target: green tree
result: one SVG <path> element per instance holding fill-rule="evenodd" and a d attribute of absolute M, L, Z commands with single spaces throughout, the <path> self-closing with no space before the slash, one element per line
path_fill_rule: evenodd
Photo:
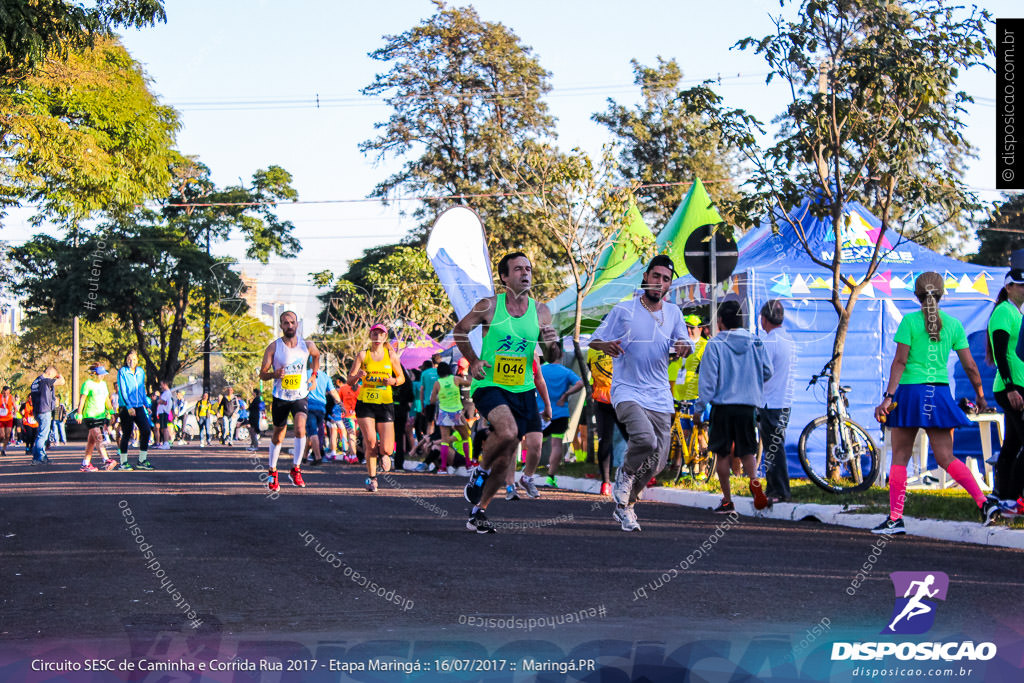
<path fill-rule="evenodd" d="M 758 123 L 741 110 L 727 110 L 706 85 L 695 89 L 688 98 L 691 107 L 714 120 L 726 137 L 737 143 L 754 167 L 751 183 L 757 190 L 723 212 L 740 225 L 749 225 L 767 214 L 782 223 L 774 229 L 794 231 L 811 260 L 832 273 L 831 301 L 838 318 L 833 350 L 838 354 L 833 381 L 838 381 L 851 312 L 882 261 L 881 240 L 887 229 L 908 237 L 935 227 L 925 216 L 899 218 L 900 207 L 926 207 L 931 214 L 951 216 L 977 208 L 977 199 L 964 184 L 956 163 L 950 163 L 949 148 L 967 149 L 963 104 L 971 98 L 955 86 L 958 75 L 972 66 L 983 66 L 993 47 L 985 31 L 991 20 L 989 14 L 976 8 L 967 10 L 935 0 L 878 3 L 871 0 L 804 0 L 795 7 L 796 22 L 776 18 L 776 32 L 761 39 L 745 38 L 737 46 L 762 54 L 771 69 L 768 79 L 781 78 L 792 94 L 775 144 L 763 152 L 757 148 L 752 130 Z M 861 279 L 844 272 L 840 230 L 836 230 L 831 259 L 815 252 L 791 218 L 780 219 L 774 209 L 790 209 L 809 196 L 819 198 L 812 211 L 840 226 L 846 202 L 864 200 L 883 225 Z"/>
<path fill-rule="evenodd" d="M 1008 267 L 1012 251 L 1024 249 L 1024 195 L 1006 196 L 1003 202 L 997 205 L 994 210 L 979 227 L 977 234 L 980 243 L 978 251 L 970 260 L 975 264 L 1003 267 Z"/>
<path fill-rule="evenodd" d="M 92 47 L 97 37 L 107 37 L 117 27 L 141 27 L 166 20 L 162 0 L 103 0 L 87 3 L 58 0 L 5 0 L 0 7 L 0 78 L 14 71 L 24 71 L 35 67 L 46 58 L 55 57 L 62 59 L 71 51 Z"/>
<path fill-rule="evenodd" d="M 361 143 L 360 150 L 381 160 L 390 157 L 407 159 L 400 171 L 381 182 L 371 195 L 386 199 L 401 194 L 424 198 L 413 214 L 422 221 L 420 228 L 405 241 L 422 246 L 428 227 L 439 212 L 456 201 L 450 197 L 463 196 L 486 221 L 490 253 L 499 254 L 531 244 L 549 258 L 559 254 L 558 244 L 522 217 L 508 211 L 504 198 L 491 196 L 498 190 L 495 169 L 514 151 L 532 147 L 553 135 L 554 121 L 542 97 L 550 90 L 549 76 L 528 47 L 504 24 L 483 21 L 472 7 L 449 8 L 440 0 L 433 0 L 438 11 L 422 23 L 399 35 L 385 36 L 385 46 L 371 53 L 370 57 L 391 67 L 361 91 L 367 96 L 381 96 L 392 110 L 389 120 L 376 124 L 379 136 Z M 540 281 L 558 280 L 554 262 L 537 260 Z"/>
<path fill-rule="evenodd" d="M 330 287 L 330 291 L 320 297 L 324 305 L 319 320 L 326 333 L 322 339 L 326 348 L 344 362 L 366 347 L 369 327 L 378 321 L 391 326 L 402 342 L 404 335 L 412 335 L 414 329 L 397 323 L 404 321 L 412 321 L 428 332 L 439 328 L 447 331 L 456 323 L 450 302 L 423 250 L 399 244 L 379 246 L 366 250 L 363 257 L 352 262 L 345 276 L 335 281 L 329 272 L 312 274 L 314 284 Z"/>
<path fill-rule="evenodd" d="M 50 59 L 25 76 L 0 75 L 0 219 L 7 207 L 28 203 L 38 208 L 37 223 L 47 218 L 73 227 L 98 210 L 124 209 L 151 198 L 167 195 L 172 164 L 179 158 L 172 145 L 180 123 L 173 109 L 159 104 L 141 67 L 115 39 L 99 39 L 94 49 L 70 53 L 65 60 Z"/>
<path fill-rule="evenodd" d="M 734 178 L 738 176 L 740 156 L 738 150 L 721 137 L 708 116 L 688 110 L 685 99 L 686 93 L 680 86 L 683 74 L 677 62 L 659 57 L 657 67 L 643 66 L 633 59 L 634 83 L 641 88 L 642 102 L 630 108 L 609 99 L 607 111 L 593 115 L 593 120 L 607 127 L 620 147 L 619 170 L 625 185 L 635 184 L 650 185 L 637 192 L 650 199 L 642 207 L 654 225 L 664 226 L 684 197 L 690 183 L 700 176 L 706 184 L 713 181 L 716 197 L 726 201 L 738 199 Z"/>
<path fill-rule="evenodd" d="M 175 189 L 159 210 L 140 208 L 114 217 L 92 230 L 81 232 L 79 246 L 71 247 L 49 235 L 39 235 L 11 252 L 18 280 L 14 289 L 23 294 L 27 310 L 47 313 L 54 321 L 65 321 L 78 314 L 93 322 L 106 313 L 115 315 L 132 338 L 151 382 L 169 381 L 195 361 L 194 350 L 197 323 L 199 344 L 202 340 L 201 311 L 191 304 L 203 300 L 204 291 L 232 315 L 246 312 L 239 296 L 242 287 L 240 279 L 229 267 L 233 260 L 208 256 L 204 245 L 224 241 L 237 231 L 247 242 L 247 257 L 264 262 L 273 254 L 291 258 L 300 249 L 289 222 L 278 219 L 274 209 L 279 202 L 297 198 L 288 173 L 276 165 L 254 173 L 250 186 L 216 187 L 209 178 L 209 169 L 196 162 L 177 167 Z M 227 337 L 211 330 L 211 342 L 217 350 Z"/>

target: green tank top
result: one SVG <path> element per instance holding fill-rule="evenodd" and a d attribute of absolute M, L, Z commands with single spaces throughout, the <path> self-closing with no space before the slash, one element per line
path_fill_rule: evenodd
<path fill-rule="evenodd" d="M 461 399 L 461 395 L 459 387 L 455 384 L 453 375 L 437 379 L 438 389 L 438 401 L 440 410 L 447 412 L 456 412 L 461 411 L 463 407 Z"/>
<path fill-rule="evenodd" d="M 535 301 L 531 298 L 526 312 L 520 318 L 510 316 L 505 306 L 506 294 L 498 294 L 493 319 L 483 340 L 480 358 L 491 365 L 485 368 L 485 378 L 473 381 L 472 390 L 494 386 L 513 393 L 527 392 L 534 389 L 533 362 L 536 344 L 539 338 L 539 326 Z"/>

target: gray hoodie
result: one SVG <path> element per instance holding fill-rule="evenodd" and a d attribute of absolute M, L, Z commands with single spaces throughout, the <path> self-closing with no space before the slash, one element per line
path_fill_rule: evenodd
<path fill-rule="evenodd" d="M 734 329 L 721 331 L 707 343 L 699 369 L 699 397 L 701 402 L 717 405 L 746 405 L 759 407 L 764 405 L 763 391 L 764 382 L 772 376 L 773 369 L 771 360 L 762 341 L 745 329 Z"/>

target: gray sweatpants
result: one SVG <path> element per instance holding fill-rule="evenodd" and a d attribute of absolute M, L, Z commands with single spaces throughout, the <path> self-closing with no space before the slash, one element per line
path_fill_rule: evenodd
<path fill-rule="evenodd" d="M 646 409 L 631 400 L 618 403 L 615 407 L 617 417 L 624 425 L 629 436 L 626 454 L 622 467 L 624 472 L 634 478 L 633 488 L 630 494 L 629 504 L 635 503 L 649 481 L 666 467 L 668 454 L 672 413 L 662 413 Z"/>

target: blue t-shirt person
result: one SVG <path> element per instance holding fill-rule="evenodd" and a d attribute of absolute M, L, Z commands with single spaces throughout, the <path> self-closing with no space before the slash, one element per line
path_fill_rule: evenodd
<path fill-rule="evenodd" d="M 331 389 L 330 380 L 325 372 L 322 371 L 317 374 L 315 383 L 310 389 L 307 398 L 307 409 L 313 411 L 321 413 L 325 413 L 326 409 L 326 400 L 327 392 Z M 307 381 L 312 375 L 312 370 L 307 368 Z"/>
<path fill-rule="evenodd" d="M 558 398 L 570 388 L 580 381 L 580 377 L 568 368 L 558 363 L 546 363 L 540 368 L 546 384 L 551 404 L 552 420 L 564 417 L 569 417 L 568 399 L 564 405 L 557 405 Z M 544 407 L 543 402 L 538 395 L 538 410 L 542 412 Z"/>

